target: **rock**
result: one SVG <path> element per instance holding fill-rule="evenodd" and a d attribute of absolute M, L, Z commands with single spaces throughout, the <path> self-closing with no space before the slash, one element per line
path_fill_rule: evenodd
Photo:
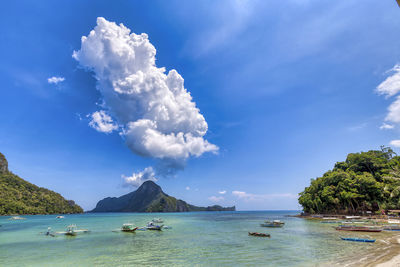
<path fill-rule="evenodd" d="M 7 173 L 8 171 L 8 163 L 5 157 L 1 152 L 0 155 L 0 173 Z"/>

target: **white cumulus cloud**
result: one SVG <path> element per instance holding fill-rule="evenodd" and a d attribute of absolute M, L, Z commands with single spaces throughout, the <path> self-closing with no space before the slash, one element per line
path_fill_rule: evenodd
<path fill-rule="evenodd" d="M 102 111 L 97 111 L 87 116 L 90 118 L 89 126 L 100 132 L 106 133 L 110 133 L 113 131 L 118 129 L 118 126 L 113 122 L 112 118 L 108 115 L 107 115 L 105 111 L 101 110 Z"/>
<path fill-rule="evenodd" d="M 49 84 L 57 84 L 64 81 L 65 79 L 64 77 L 60 77 L 54 76 L 47 79 L 47 80 Z"/>
<path fill-rule="evenodd" d="M 155 177 L 155 173 L 152 167 L 147 167 L 142 171 L 137 173 L 133 173 L 132 176 L 127 177 L 127 176 L 122 175 L 122 177 L 124 180 L 125 185 L 129 185 L 131 186 L 138 187 L 144 182 L 150 180 L 156 182 L 157 180 Z"/>
<path fill-rule="evenodd" d="M 226 190 L 222 190 L 224 191 L 220 191 L 217 193 L 221 194 L 225 194 L 226 192 Z"/>
<path fill-rule="evenodd" d="M 391 145 L 395 147 L 400 147 L 400 140 L 392 140 L 391 142 L 390 140 L 390 145 Z"/>
<path fill-rule="evenodd" d="M 388 77 L 376 88 L 376 91 L 380 94 L 385 95 L 389 97 L 393 96 L 400 92 L 400 65 L 396 65 L 388 72 L 393 72 L 395 73 Z"/>
<path fill-rule="evenodd" d="M 185 189 L 189 191 L 190 189 L 189 185 L 188 187 L 187 185 Z"/>
<path fill-rule="evenodd" d="M 224 197 L 220 196 L 216 197 L 218 196 L 212 196 L 208 198 L 210 201 L 215 202 L 219 202 L 224 200 Z"/>
<path fill-rule="evenodd" d="M 167 72 L 165 68 L 156 67 L 156 50 L 149 40 L 147 34 L 135 34 L 122 24 L 118 25 L 99 16 L 96 27 L 88 35 L 82 37 L 80 50 L 74 51 L 73 58 L 77 60 L 81 66 L 93 72 L 97 81 L 97 88 L 102 96 L 103 106 L 120 127 L 120 131 L 130 149 L 137 154 L 167 162 L 169 166 L 181 165 L 191 156 L 197 157 L 206 152 L 218 152 L 218 147 L 203 138 L 208 129 L 207 123 L 197 107 L 190 94 L 184 86 L 184 78 L 174 69 Z M 117 130 L 114 126 L 105 129 Z"/>

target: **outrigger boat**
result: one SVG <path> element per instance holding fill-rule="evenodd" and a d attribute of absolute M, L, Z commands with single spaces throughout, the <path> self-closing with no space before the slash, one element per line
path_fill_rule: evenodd
<path fill-rule="evenodd" d="M 151 221 L 154 223 L 163 223 L 164 221 L 160 218 L 155 218 Z"/>
<path fill-rule="evenodd" d="M 14 216 L 8 219 L 11 220 L 24 220 L 27 219 L 19 216 Z"/>
<path fill-rule="evenodd" d="M 67 226 L 67 228 L 65 232 L 55 232 L 58 234 L 63 234 L 69 236 L 75 236 L 79 233 L 85 233 L 90 232 L 89 230 L 85 229 L 77 229 L 77 226 L 74 224 Z"/>
<path fill-rule="evenodd" d="M 358 238 L 349 238 L 341 237 L 342 240 L 346 241 L 361 242 L 373 243 L 377 240 L 374 239 L 370 239 Z"/>
<path fill-rule="evenodd" d="M 139 228 L 137 227 L 136 227 L 132 224 L 128 223 L 124 223 L 126 224 L 122 224 L 124 225 L 122 226 L 121 231 L 126 232 L 134 232 Z"/>
<path fill-rule="evenodd" d="M 347 231 L 367 232 L 381 232 L 382 230 L 382 229 L 374 227 L 360 226 L 353 226 L 341 225 L 335 228 L 336 230 Z"/>
<path fill-rule="evenodd" d="M 270 237 L 270 234 L 261 233 L 255 232 L 248 232 L 248 235 L 252 236 L 265 237 Z"/>
<path fill-rule="evenodd" d="M 400 226 L 396 225 L 395 227 L 395 225 L 391 226 L 390 225 L 388 226 L 384 226 L 383 230 L 386 231 L 400 231 Z"/>
<path fill-rule="evenodd" d="M 66 217 L 60 215 L 60 216 L 55 217 L 58 219 L 60 219 L 64 218 Z"/>
<path fill-rule="evenodd" d="M 152 222 L 149 222 L 146 227 L 148 231 L 149 230 L 156 230 L 161 231 L 163 226 L 164 225 L 157 225 Z"/>
<path fill-rule="evenodd" d="M 276 220 L 272 221 L 265 221 L 265 223 L 260 224 L 260 226 L 265 227 L 283 227 L 283 226 L 285 223 L 279 220 Z"/>

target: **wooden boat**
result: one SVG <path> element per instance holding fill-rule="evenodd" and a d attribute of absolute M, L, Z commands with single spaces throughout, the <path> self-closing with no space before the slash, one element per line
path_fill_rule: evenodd
<path fill-rule="evenodd" d="M 357 238 L 349 238 L 341 237 L 342 240 L 346 241 L 361 242 L 365 242 L 372 243 L 376 241 L 375 239 L 371 239 Z"/>
<path fill-rule="evenodd" d="M 341 225 L 335 228 L 336 230 L 347 231 L 367 232 L 381 232 L 382 230 L 383 229 L 373 227 L 361 226 L 349 226 Z"/>
<path fill-rule="evenodd" d="M 266 237 L 270 237 L 270 234 L 261 233 L 255 232 L 249 232 L 247 233 L 251 236 Z"/>
<path fill-rule="evenodd" d="M 127 223 L 125 225 L 124 223 L 121 229 L 121 231 L 126 232 L 135 232 L 138 228 L 139 227 L 135 227 L 133 224 Z"/>
<path fill-rule="evenodd" d="M 283 227 L 284 223 L 285 222 L 281 222 L 280 220 L 276 220 L 272 221 L 266 221 L 263 223 L 259 225 L 262 227 Z"/>

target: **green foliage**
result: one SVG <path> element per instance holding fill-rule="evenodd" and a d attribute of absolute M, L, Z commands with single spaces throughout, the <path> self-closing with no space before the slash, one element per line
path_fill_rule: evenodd
<path fill-rule="evenodd" d="M 391 148 L 381 146 L 381 150 L 372 150 L 367 152 L 355 153 L 349 154 L 344 162 L 337 162 L 332 170 L 327 172 L 321 177 L 311 180 L 310 186 L 305 188 L 305 190 L 299 194 L 299 203 L 303 206 L 303 210 L 308 213 L 347 213 L 352 214 L 361 213 L 368 210 L 373 211 L 377 211 L 383 209 L 399 209 L 400 205 L 400 157 L 395 154 Z"/>
<path fill-rule="evenodd" d="M 10 172 L 3 173 L 0 173 L 0 215 L 29 214 L 48 214 L 71 213 L 81 213 L 83 212 L 82 208 L 74 203 L 74 201 L 66 200 L 59 194 L 47 189 L 39 187 L 28 182 L 15 175 Z"/>

